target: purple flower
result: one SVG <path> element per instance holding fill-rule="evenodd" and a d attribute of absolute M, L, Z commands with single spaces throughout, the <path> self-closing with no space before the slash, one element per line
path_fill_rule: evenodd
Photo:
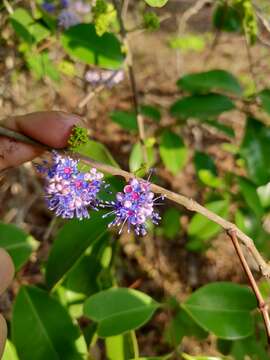
<path fill-rule="evenodd" d="M 103 178 L 103 174 L 97 171 L 97 169 L 93 168 L 88 172 L 80 172 L 78 169 L 78 161 L 68 157 L 64 157 L 53 151 L 53 162 L 50 167 L 46 161 L 43 165 L 37 165 L 38 171 L 42 173 L 46 178 L 46 185 L 45 189 L 46 195 L 46 199 L 49 210 L 54 211 L 56 215 L 65 218 L 73 218 L 75 217 L 80 219 L 89 218 L 88 207 L 97 210 L 97 206 L 99 203 L 97 196 L 104 183 Z"/>
<path fill-rule="evenodd" d="M 41 3 L 43 4 L 41 5 L 43 9 L 49 13 L 53 13 L 54 12 L 56 8 L 54 4 L 49 2 L 43 2 L 45 3 Z"/>
<path fill-rule="evenodd" d="M 119 234 L 121 233 L 125 224 L 128 226 L 128 233 L 131 229 L 133 227 L 137 235 L 144 235 L 147 233 L 146 220 L 151 220 L 153 224 L 158 224 L 160 217 L 158 213 L 154 209 L 155 202 L 164 196 L 160 196 L 154 199 L 154 193 L 150 189 L 150 182 L 142 180 L 138 180 L 134 178 L 124 187 L 124 191 L 117 193 L 115 201 L 103 203 L 103 207 L 108 206 L 113 208 L 114 210 L 104 215 L 104 217 L 111 215 L 115 215 L 115 219 L 109 224 L 109 227 L 114 226 L 120 227 Z"/>
<path fill-rule="evenodd" d="M 61 0 L 60 3 L 62 8 L 68 8 L 70 4 L 70 0 Z"/>
<path fill-rule="evenodd" d="M 94 70 L 89 70 L 85 73 L 85 77 L 86 81 L 90 83 L 94 86 L 99 85 L 101 84 L 106 85 L 110 88 L 118 84 L 124 80 L 124 72 L 121 68 L 120 70 L 100 70 L 102 71 Z"/>
<path fill-rule="evenodd" d="M 77 13 L 80 14 L 86 14 L 90 12 L 91 10 L 91 5 L 88 4 L 81 0 L 76 0 L 78 1 L 74 1 L 74 4 L 73 2 L 72 6 Z"/>
<path fill-rule="evenodd" d="M 61 11 L 58 17 L 58 24 L 59 26 L 65 28 L 63 29 L 68 29 L 68 28 L 78 24 L 80 23 L 80 19 L 78 15 L 75 13 L 66 9 Z"/>

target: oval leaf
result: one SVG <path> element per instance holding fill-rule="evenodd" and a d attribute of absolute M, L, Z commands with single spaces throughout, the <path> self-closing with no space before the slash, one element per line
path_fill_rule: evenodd
<path fill-rule="evenodd" d="M 5 349 L 3 355 L 2 360 L 19 360 L 18 356 L 17 355 L 16 350 L 14 346 L 10 340 L 7 340 L 5 347 Z"/>
<path fill-rule="evenodd" d="M 13 261 L 16 270 L 19 270 L 25 263 L 28 259 L 31 253 L 36 246 L 36 242 L 32 237 L 16 227 L 16 226 L 9 224 L 0 223 L 0 247 L 5 249 L 10 255 Z"/>
<path fill-rule="evenodd" d="M 162 7 L 169 1 L 167 0 L 145 0 L 145 1 L 149 6 L 156 7 Z"/>
<path fill-rule="evenodd" d="M 238 95 L 241 95 L 242 90 L 240 85 L 237 79 L 230 73 L 226 71 L 222 70 L 213 70 L 209 71 L 203 72 L 198 73 L 190 74 L 184 76 L 177 81 L 177 85 L 182 89 L 189 92 L 194 93 L 203 93 L 211 91 L 219 90 L 231 93 Z"/>
<path fill-rule="evenodd" d="M 80 220 L 75 219 L 68 222 L 61 228 L 54 242 L 50 252 L 46 269 L 46 281 L 49 288 L 51 288 L 65 276 L 73 267 L 81 257 L 89 246 L 99 239 L 105 234 L 109 220 L 106 218 L 102 218 L 103 212 L 93 212 L 90 219 L 80 221 Z"/>
<path fill-rule="evenodd" d="M 254 331 L 253 320 L 250 312 L 256 308 L 256 298 L 249 288 L 236 284 L 226 282 L 210 283 L 194 292 L 182 306 L 199 325 L 203 327 L 206 331 L 210 331 L 220 338 L 234 340 L 249 336 Z"/>
<path fill-rule="evenodd" d="M 152 298 L 145 294 L 136 290 L 124 288 L 111 288 L 89 297 L 84 306 L 84 314 L 91 319 L 98 323 L 98 335 L 102 337 L 115 336 L 138 328 L 147 322 L 151 317 L 159 305 Z"/>
<path fill-rule="evenodd" d="M 63 33 L 61 37 L 61 44 L 69 55 L 85 63 L 92 65 L 96 65 L 105 68 L 114 69 L 119 68 L 122 64 L 124 57 L 121 51 L 121 45 L 117 38 L 112 33 L 106 33 L 101 36 L 97 35 L 94 24 L 80 24 L 70 28 Z"/>
<path fill-rule="evenodd" d="M 270 179 L 269 153 L 270 135 L 270 128 L 266 126 L 257 120 L 253 118 L 248 118 L 246 128 L 245 134 L 240 150 L 240 154 L 245 160 L 249 176 L 252 181 L 258 185 L 265 185 Z"/>
<path fill-rule="evenodd" d="M 74 325 L 65 308 L 52 298 L 45 292 L 37 288 L 33 287 L 23 286 L 18 294 L 13 308 L 12 325 L 12 339 L 15 345 L 20 360 L 27 360 L 31 359 L 40 360 L 48 359 L 53 360 L 82 360 L 82 356 L 79 353 L 75 344 L 80 337 L 79 329 Z"/>
<path fill-rule="evenodd" d="M 185 119 L 191 117 L 201 119 L 213 118 L 219 115 L 224 112 L 232 110 L 235 107 L 233 103 L 227 96 L 218 94 L 209 94 L 205 95 L 194 95 L 187 97 L 185 97 L 177 101 L 172 105 L 171 110 L 171 114 L 181 119 Z"/>
<path fill-rule="evenodd" d="M 181 137 L 169 130 L 165 130 L 162 134 L 159 149 L 161 158 L 166 168 L 172 172 L 175 175 L 183 168 L 186 163 L 188 159 L 188 150 L 185 145 Z"/>
<path fill-rule="evenodd" d="M 110 114 L 110 116 L 111 120 L 116 123 L 120 125 L 123 129 L 131 131 L 137 131 L 138 129 L 136 115 L 134 112 L 122 111 L 115 111 Z"/>

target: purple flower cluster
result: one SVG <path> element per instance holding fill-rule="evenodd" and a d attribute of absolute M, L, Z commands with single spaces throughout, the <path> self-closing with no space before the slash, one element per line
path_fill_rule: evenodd
<path fill-rule="evenodd" d="M 102 71 L 94 70 L 88 70 L 85 74 L 85 80 L 91 84 L 93 86 L 101 85 L 105 85 L 110 88 L 118 84 L 124 80 L 124 72 L 121 68 L 120 70 L 100 70 Z"/>
<path fill-rule="evenodd" d="M 86 2 L 82 0 L 62 0 L 58 1 L 47 1 L 43 2 L 42 7 L 46 12 L 52 13 L 56 12 L 58 15 L 58 26 L 67 29 L 70 27 L 80 23 L 82 20 L 82 16 L 90 12 L 91 10 L 91 5 Z"/>
<path fill-rule="evenodd" d="M 44 166 L 37 165 L 37 170 L 46 176 L 46 189 L 45 187 L 47 205 L 50 210 L 54 211 L 56 215 L 65 218 L 71 218 L 75 217 L 80 219 L 89 218 L 88 207 L 96 210 L 99 203 L 97 196 L 101 189 L 104 183 L 103 178 L 103 174 L 93 168 L 88 172 L 80 172 L 78 169 L 78 161 L 68 157 L 64 157 L 53 151 L 53 162 L 52 166 L 48 166 L 48 162 L 44 162 Z"/>
<path fill-rule="evenodd" d="M 136 235 L 144 235 L 147 233 L 146 220 L 151 220 L 153 224 L 158 224 L 160 217 L 158 213 L 154 209 L 155 201 L 164 197 L 160 196 L 154 199 L 154 193 L 150 189 L 150 183 L 147 181 L 140 181 L 134 178 L 124 187 L 124 191 L 116 194 L 116 201 L 103 203 L 103 206 L 108 206 L 113 208 L 112 211 L 104 215 L 104 217 L 111 215 L 115 215 L 115 219 L 109 224 L 109 227 L 114 226 L 120 227 L 119 233 L 121 233 L 125 224 L 128 226 L 128 232 L 130 232 L 131 228 L 134 228 Z"/>

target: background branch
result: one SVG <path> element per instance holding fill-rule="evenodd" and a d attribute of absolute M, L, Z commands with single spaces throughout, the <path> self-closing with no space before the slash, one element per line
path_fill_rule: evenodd
<path fill-rule="evenodd" d="M 269 345 L 270 343 L 270 320 L 268 310 L 268 306 L 265 302 L 258 287 L 256 282 L 250 269 L 244 256 L 240 245 L 237 238 L 236 233 L 234 230 L 232 230 L 227 232 L 232 241 L 236 252 L 238 256 L 242 266 L 248 278 L 250 284 L 255 295 L 257 299 L 258 307 L 262 315 L 264 322 L 268 341 Z"/>
<path fill-rule="evenodd" d="M 114 6 L 117 12 L 117 16 L 119 23 L 120 27 L 120 31 L 123 43 L 127 54 L 127 58 L 126 60 L 129 76 L 133 97 L 133 102 L 138 126 L 139 134 L 139 138 L 142 148 L 143 153 L 144 161 L 147 165 L 148 160 L 146 148 L 145 143 L 145 138 L 144 121 L 143 117 L 140 113 L 139 108 L 139 100 L 137 86 L 133 66 L 133 62 L 132 53 L 129 46 L 128 38 L 128 34 L 123 21 L 121 8 L 118 0 L 113 0 Z"/>
<path fill-rule="evenodd" d="M 226 231 L 234 231 L 236 235 L 247 248 L 257 265 L 259 270 L 263 276 L 270 278 L 270 267 L 259 252 L 251 238 L 240 230 L 236 225 L 228 221 L 201 205 L 196 201 L 181 194 L 175 193 L 155 184 L 151 184 L 151 189 L 153 192 L 161 194 L 173 202 L 183 206 L 189 210 L 200 214 L 219 225 Z M 126 171 L 94 160 L 86 156 L 66 150 L 61 150 L 68 155 L 79 159 L 89 165 L 96 168 L 101 171 L 116 176 L 122 176 L 127 180 L 134 178 L 134 174 Z M 0 135 L 9 137 L 13 139 L 41 147 L 42 147 L 46 150 L 53 150 L 26 136 L 0 126 Z"/>

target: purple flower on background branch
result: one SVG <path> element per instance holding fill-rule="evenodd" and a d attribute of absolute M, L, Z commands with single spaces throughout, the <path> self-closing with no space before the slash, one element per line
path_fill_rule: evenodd
<path fill-rule="evenodd" d="M 115 201 L 102 203 L 101 206 L 108 207 L 113 207 L 112 211 L 104 215 L 104 218 L 114 214 L 115 218 L 109 225 L 109 227 L 114 226 L 120 227 L 119 233 L 122 232 L 125 225 L 126 224 L 130 233 L 132 227 L 137 235 L 145 235 L 147 232 L 147 226 L 146 224 L 148 220 L 157 225 L 160 219 L 159 213 L 154 210 L 154 205 L 158 205 L 155 201 L 165 198 L 162 196 L 154 197 L 154 193 L 150 189 L 151 182 L 134 179 L 130 180 L 128 184 L 124 188 L 123 192 L 117 193 Z"/>
<path fill-rule="evenodd" d="M 85 74 L 85 80 L 91 84 L 93 86 L 101 85 L 105 85 L 110 88 L 116 85 L 117 85 L 124 80 L 124 71 L 123 69 L 115 70 L 98 70 L 92 69 L 94 70 L 88 70 Z"/>

